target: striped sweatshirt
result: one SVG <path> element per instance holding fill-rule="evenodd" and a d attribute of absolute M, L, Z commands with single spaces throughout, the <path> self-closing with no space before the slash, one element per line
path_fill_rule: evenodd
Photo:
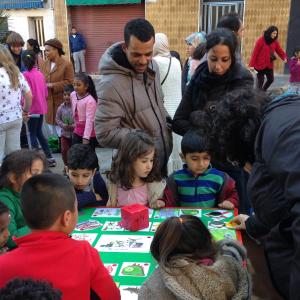
<path fill-rule="evenodd" d="M 172 174 L 170 179 L 175 182 L 176 187 L 177 191 L 177 195 L 179 202 L 180 206 L 184 206 L 189 207 L 193 206 L 198 207 L 213 207 L 217 206 L 217 202 L 218 194 L 222 189 L 224 181 L 225 173 L 218 170 L 214 168 L 210 167 L 203 173 L 196 177 L 187 169 L 187 165 L 184 165 L 183 169 L 179 170 Z"/>

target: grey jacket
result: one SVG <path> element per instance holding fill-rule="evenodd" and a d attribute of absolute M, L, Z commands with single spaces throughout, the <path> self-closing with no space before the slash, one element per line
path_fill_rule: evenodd
<path fill-rule="evenodd" d="M 173 261 L 174 267 L 167 269 L 159 266 L 141 288 L 138 299 L 141 300 L 155 300 L 159 299 L 168 300 L 227 300 L 242 300 L 251 299 L 251 280 L 246 268 L 243 265 L 243 261 L 246 257 L 246 251 L 244 247 L 233 241 L 229 240 L 224 240 L 218 243 L 218 256 L 215 262 L 210 266 L 206 266 L 190 262 L 184 259 L 178 259 Z"/>
<path fill-rule="evenodd" d="M 122 48 L 120 42 L 111 46 L 102 56 L 99 66 L 102 77 L 99 88 L 99 100 L 95 118 L 95 126 L 96 136 L 101 146 L 118 149 L 122 140 L 130 131 L 138 129 L 144 130 L 153 137 L 157 148 L 159 160 L 162 166 L 165 165 L 172 150 L 172 138 L 171 131 L 167 125 L 167 113 L 163 104 L 163 93 L 161 88 L 158 67 L 154 61 L 150 62 L 148 69 L 144 74 L 138 74 L 132 69 Z"/>

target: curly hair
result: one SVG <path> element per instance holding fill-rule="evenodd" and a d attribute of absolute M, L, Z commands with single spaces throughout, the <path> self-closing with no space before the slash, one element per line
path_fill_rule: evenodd
<path fill-rule="evenodd" d="M 16 299 L 33 300 L 62 300 L 62 294 L 60 290 L 54 288 L 51 284 L 46 281 L 37 281 L 30 279 L 20 279 L 16 278 L 8 282 L 6 286 L 0 289 L 0 300 L 12 300 Z"/>
<path fill-rule="evenodd" d="M 219 161 L 230 161 L 239 163 L 242 167 L 247 162 L 253 163 L 254 159 L 254 145 L 257 132 L 260 126 L 264 111 L 271 99 L 263 92 L 244 89 L 238 89 L 224 95 L 223 99 L 210 110 L 200 112 L 194 113 L 192 120 L 193 125 L 201 131 L 206 132 L 209 137 L 209 146 L 212 156 Z M 197 118 L 197 113 L 200 115 Z"/>
<path fill-rule="evenodd" d="M 123 188 L 128 190 L 132 188 L 132 184 L 134 180 L 134 173 L 133 164 L 137 159 L 142 157 L 152 152 L 155 148 L 154 142 L 148 134 L 141 130 L 137 130 L 127 134 L 123 141 L 119 150 L 117 154 L 113 159 L 111 171 L 108 175 L 108 179 L 113 183 L 118 184 Z M 162 180 L 159 170 L 159 164 L 155 153 L 154 157 L 153 166 L 152 170 L 147 177 L 142 179 L 146 182 L 150 182 Z"/>

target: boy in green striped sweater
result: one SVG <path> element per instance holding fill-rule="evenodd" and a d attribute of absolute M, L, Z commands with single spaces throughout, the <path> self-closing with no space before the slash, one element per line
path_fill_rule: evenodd
<path fill-rule="evenodd" d="M 181 158 L 185 163 L 182 169 L 175 172 L 168 178 L 168 186 L 173 193 L 174 198 L 179 206 L 192 207 L 217 207 L 225 209 L 233 209 L 238 206 L 238 195 L 235 186 L 234 180 L 227 174 L 212 167 L 211 164 L 211 157 L 209 153 L 207 142 L 205 138 L 195 131 L 189 131 L 183 137 L 181 145 Z"/>

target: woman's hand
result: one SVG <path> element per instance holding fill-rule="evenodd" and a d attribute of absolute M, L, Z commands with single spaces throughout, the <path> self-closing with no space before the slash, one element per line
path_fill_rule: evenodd
<path fill-rule="evenodd" d="M 53 83 L 47 83 L 47 87 L 51 89 L 52 87 L 53 89 Z"/>
<path fill-rule="evenodd" d="M 250 217 L 247 215 L 243 214 L 239 214 L 239 215 L 235 217 L 231 220 L 229 221 L 232 223 L 236 224 L 236 226 L 234 226 L 234 229 L 241 230 L 245 230 L 246 228 L 246 224 L 245 224 L 247 220 Z"/>
<path fill-rule="evenodd" d="M 82 144 L 88 144 L 91 142 L 87 139 L 83 138 L 82 140 Z"/>

